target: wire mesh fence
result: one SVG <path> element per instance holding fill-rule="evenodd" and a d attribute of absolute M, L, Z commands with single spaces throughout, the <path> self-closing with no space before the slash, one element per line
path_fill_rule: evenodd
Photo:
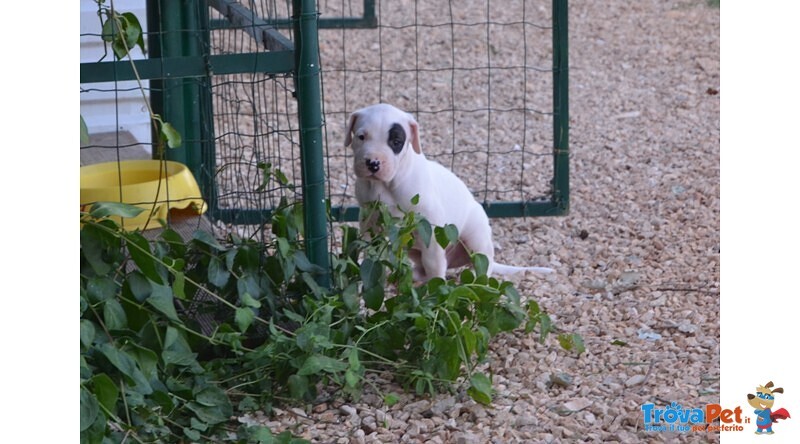
<path fill-rule="evenodd" d="M 553 163 L 553 34 L 551 5 L 544 2 L 527 0 L 496 2 L 488 0 L 469 0 L 434 2 L 401 0 L 376 3 L 377 28 L 329 29 L 320 31 L 331 201 L 333 207 L 353 205 L 354 195 L 350 153 L 342 145 L 346 120 L 355 109 L 378 102 L 391 103 L 415 115 L 421 126 L 422 149 L 426 156 L 442 163 L 463 179 L 479 201 L 488 206 L 497 201 L 525 202 L 550 199 L 552 193 Z M 363 3 L 346 0 L 320 1 L 322 17 L 363 14 Z"/>
<path fill-rule="evenodd" d="M 218 210 L 230 212 L 225 221 L 231 224 L 253 226 L 254 214 L 278 207 L 282 199 L 293 202 L 302 200 L 299 186 L 302 180 L 298 131 L 298 107 L 294 95 L 295 87 L 292 73 L 273 74 L 257 72 L 245 72 L 213 77 L 212 84 L 215 161 L 214 180 Z M 237 25 L 224 21 L 224 16 L 216 10 L 211 16 L 213 22 L 222 24 L 211 30 L 210 48 L 211 54 L 230 54 L 257 53 L 265 51 L 264 43 L 252 37 L 252 24 Z M 248 5 L 254 19 L 261 19 L 267 24 L 290 20 L 291 12 L 286 2 L 252 2 Z M 286 32 L 286 38 L 291 40 L 291 33 Z"/>

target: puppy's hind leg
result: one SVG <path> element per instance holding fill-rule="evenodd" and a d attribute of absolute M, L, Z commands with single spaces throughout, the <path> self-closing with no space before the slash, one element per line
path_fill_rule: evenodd
<path fill-rule="evenodd" d="M 408 250 L 408 256 L 411 261 L 412 265 L 413 275 L 413 280 L 416 282 L 424 282 L 428 280 L 425 270 L 422 263 L 421 255 L 421 251 L 417 248 L 413 248 Z"/>
<path fill-rule="evenodd" d="M 446 278 L 447 262 L 446 253 L 444 249 L 433 240 L 428 247 L 421 246 L 420 251 L 420 256 L 422 268 L 424 271 L 424 276 L 421 276 L 421 280 L 426 281 L 435 277 Z"/>

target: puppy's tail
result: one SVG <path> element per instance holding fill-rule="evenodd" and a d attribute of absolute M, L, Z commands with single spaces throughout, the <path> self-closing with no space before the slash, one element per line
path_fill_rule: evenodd
<path fill-rule="evenodd" d="M 520 272 L 529 271 L 546 274 L 555 272 L 555 270 L 551 268 L 545 267 L 526 267 L 514 266 L 498 263 L 494 263 L 492 267 L 492 272 L 501 275 L 512 275 Z"/>

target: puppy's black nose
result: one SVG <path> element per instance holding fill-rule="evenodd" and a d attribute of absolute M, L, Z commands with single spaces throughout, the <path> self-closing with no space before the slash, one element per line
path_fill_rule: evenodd
<path fill-rule="evenodd" d="M 378 172 L 380 168 L 380 162 L 379 160 L 367 159 L 366 162 L 367 169 L 371 172 L 374 173 Z"/>

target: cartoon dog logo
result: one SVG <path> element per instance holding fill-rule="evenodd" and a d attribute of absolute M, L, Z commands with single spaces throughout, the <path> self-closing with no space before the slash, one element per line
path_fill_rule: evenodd
<path fill-rule="evenodd" d="M 756 434 L 773 434 L 772 425 L 779 420 L 784 420 L 790 418 L 790 414 L 786 409 L 782 408 L 775 411 L 771 410 L 774 404 L 774 393 L 784 393 L 783 388 L 771 388 L 775 385 L 771 381 L 763 386 L 758 386 L 756 395 L 751 394 L 747 394 L 748 402 L 755 410 L 757 417 L 756 423 L 757 427 Z"/>

